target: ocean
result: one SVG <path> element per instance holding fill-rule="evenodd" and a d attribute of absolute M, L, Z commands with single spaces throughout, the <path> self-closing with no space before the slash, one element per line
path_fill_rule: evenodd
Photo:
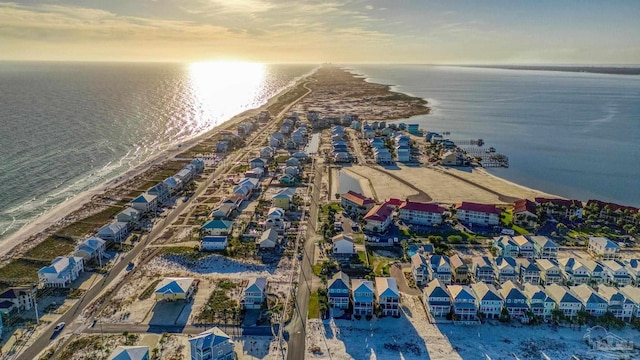
<path fill-rule="evenodd" d="M 482 138 L 487 146 L 495 147 L 497 151 L 509 157 L 509 168 L 488 168 L 490 173 L 522 185 L 561 196 L 581 200 L 596 199 L 640 207 L 640 75 L 612 75 L 570 72 L 494 69 L 415 65 L 365 65 L 349 67 L 356 73 L 365 75 L 369 81 L 393 85 L 394 90 L 427 99 L 433 109 L 432 114 L 402 120 L 407 123 L 419 123 L 421 129 L 439 132 L 450 131 L 448 138 L 461 140 Z"/>
<path fill-rule="evenodd" d="M 313 70 L 314 65 L 268 65 L 245 63 L 161 64 L 6 62 L 0 64 L 0 184 L 0 241 L 43 213 L 67 199 L 116 177 L 165 150 L 177 147 L 180 143 L 204 133 L 235 115 L 263 104 L 271 97 L 294 82 L 297 78 Z"/>

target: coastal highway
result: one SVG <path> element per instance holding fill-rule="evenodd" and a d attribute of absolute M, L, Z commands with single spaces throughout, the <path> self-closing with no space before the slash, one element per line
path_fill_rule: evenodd
<path fill-rule="evenodd" d="M 165 332 L 170 333 L 179 333 L 192 335 L 196 335 L 211 328 L 205 325 L 197 326 L 190 325 L 186 326 L 169 326 L 151 325 L 129 324 L 102 324 L 98 322 L 93 327 L 85 329 L 82 333 L 97 334 L 121 334 L 125 331 L 131 333 L 153 333 L 160 334 Z M 246 326 L 248 327 L 225 325 L 220 325 L 216 324 L 215 326 L 221 329 L 227 334 L 231 336 L 273 336 L 272 330 L 271 326 Z"/>
<path fill-rule="evenodd" d="M 257 131 L 251 140 L 233 160 L 227 160 L 213 172 L 209 176 L 196 190 L 193 196 L 187 201 L 179 205 L 167 215 L 166 219 L 157 222 L 144 241 L 140 241 L 132 250 L 122 256 L 120 261 L 115 264 L 104 279 L 90 288 L 71 308 L 60 317 L 56 323 L 49 326 L 24 352 L 17 357 L 18 360 L 30 360 L 37 359 L 39 354 L 50 344 L 54 326 L 60 322 L 64 322 L 68 325 L 59 336 L 67 334 L 80 332 L 85 325 L 73 323 L 84 310 L 99 297 L 104 288 L 108 288 L 120 275 L 125 269 L 129 262 L 133 262 L 146 246 L 152 242 L 185 211 L 189 208 L 194 200 L 204 193 L 214 178 L 218 177 L 230 169 L 236 162 L 249 155 L 255 145 L 259 144 L 258 140 L 262 140 L 277 123 L 276 120 Z M 304 82 L 302 86 L 308 91 L 293 101 L 278 114 L 276 119 L 283 115 L 294 104 L 311 92 Z M 57 346 L 56 351 L 64 348 L 70 341 L 72 337 L 70 337 Z M 122 285 L 127 279 L 128 273 L 118 287 Z M 137 271 L 139 263 L 133 271 Z M 117 293 L 113 290 L 112 294 Z"/>

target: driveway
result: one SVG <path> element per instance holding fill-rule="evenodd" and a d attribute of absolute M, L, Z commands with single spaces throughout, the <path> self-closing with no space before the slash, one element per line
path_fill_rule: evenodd
<path fill-rule="evenodd" d="M 390 273 L 392 277 L 396 280 L 400 293 L 401 292 L 408 295 L 421 295 L 420 290 L 414 288 L 410 288 L 407 283 L 403 273 L 403 267 L 409 267 L 410 267 L 410 264 L 404 264 L 402 268 L 400 263 L 397 263 L 390 267 Z"/>

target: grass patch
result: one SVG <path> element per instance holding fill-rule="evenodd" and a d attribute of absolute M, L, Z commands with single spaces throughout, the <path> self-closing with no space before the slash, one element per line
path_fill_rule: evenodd
<path fill-rule="evenodd" d="M 288 155 L 280 155 L 275 158 L 275 161 L 278 163 L 284 163 L 292 156 Z"/>
<path fill-rule="evenodd" d="M 311 319 L 315 318 L 319 318 L 319 312 L 320 308 L 319 301 L 319 295 L 317 289 L 310 294 L 308 310 L 308 318 Z"/>
<path fill-rule="evenodd" d="M 321 263 L 317 263 L 312 266 L 312 270 L 315 275 L 319 277 L 321 276 L 322 266 L 322 264 Z"/>
<path fill-rule="evenodd" d="M 355 237 L 354 239 L 354 243 L 357 244 L 364 244 L 365 242 L 364 237 L 360 236 L 361 237 Z"/>
<path fill-rule="evenodd" d="M 185 256 L 193 260 L 197 260 L 206 257 L 210 255 L 209 253 L 202 252 L 192 247 L 182 246 L 177 246 L 173 247 L 163 247 L 160 253 L 162 255 L 178 255 Z"/>
<path fill-rule="evenodd" d="M 368 265 L 366 254 L 364 251 L 357 251 L 357 255 L 360 260 L 363 264 Z"/>
<path fill-rule="evenodd" d="M 227 319 L 232 319 L 232 323 L 238 320 L 237 316 L 240 312 L 239 304 L 236 300 L 232 299 L 227 295 L 225 290 L 219 289 L 215 289 L 212 293 L 202 311 L 197 317 L 198 321 L 206 323 L 213 323 L 220 322 L 221 318 L 226 323 Z"/>
<path fill-rule="evenodd" d="M 39 244 L 25 253 L 23 257 L 27 258 L 46 261 L 50 261 L 54 259 L 58 256 L 66 255 L 74 251 L 76 242 L 69 238 L 53 236 L 50 236 Z"/>
<path fill-rule="evenodd" d="M 223 280 L 221 280 L 218 284 L 218 288 L 225 290 L 229 290 L 234 289 L 237 287 L 237 284 L 229 280 L 225 279 Z"/>
<path fill-rule="evenodd" d="M 388 258 L 376 256 L 371 256 L 370 254 L 370 259 L 372 260 L 372 264 L 373 272 L 376 276 L 390 276 L 389 270 L 390 264 L 392 260 Z"/>
<path fill-rule="evenodd" d="M 82 237 L 96 230 L 100 227 L 112 221 L 115 215 L 125 208 L 122 206 L 111 206 L 97 213 L 69 225 L 59 230 L 56 235 L 63 237 Z"/>
<path fill-rule="evenodd" d="M 88 353 L 93 351 L 94 352 L 100 351 L 104 350 L 103 344 L 103 340 L 101 335 L 94 335 L 90 336 L 83 336 L 73 341 L 64 348 L 54 359 L 56 360 L 71 359 L 75 353 L 81 350 L 83 350 Z"/>
<path fill-rule="evenodd" d="M 138 297 L 139 300 L 144 300 L 150 298 L 153 293 L 154 293 L 155 289 L 155 287 L 163 280 L 161 279 L 157 279 L 152 282 L 152 283 L 148 285 L 145 289 Z"/>
<path fill-rule="evenodd" d="M 339 204 L 333 203 L 331 204 L 327 204 L 322 207 L 322 212 L 324 213 L 328 213 L 330 208 L 331 209 L 332 209 L 336 211 L 336 212 L 340 212 L 342 209 Z"/>
<path fill-rule="evenodd" d="M 20 283 L 32 283 L 38 281 L 37 271 L 41 268 L 50 264 L 50 261 L 36 261 L 24 259 L 16 259 L 0 268 L 0 281 L 9 283 L 17 286 Z"/>

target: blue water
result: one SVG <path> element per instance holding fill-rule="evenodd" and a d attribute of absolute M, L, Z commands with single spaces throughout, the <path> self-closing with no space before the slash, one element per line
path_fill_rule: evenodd
<path fill-rule="evenodd" d="M 451 139 L 470 139 L 483 138 L 488 146 L 492 146 L 510 158 L 509 169 L 488 169 L 491 173 L 520 184 L 554 194 L 585 201 L 592 198 L 640 207 L 640 99 L 640 77 L 562 72 L 488 69 L 410 65 L 368 65 L 354 67 L 354 71 L 366 75 L 370 81 L 395 85 L 393 89 L 429 100 L 434 111 L 429 115 L 415 117 L 403 122 L 419 123 L 421 128 L 434 131 L 451 131 Z"/>
<path fill-rule="evenodd" d="M 0 240 L 13 233 L 42 213 L 69 198 L 120 174 L 165 150 L 207 131 L 244 110 L 258 107 L 297 78 L 314 69 L 309 65 L 258 65 L 222 66 L 205 64 L 197 67 L 180 64 L 28 63 L 0 62 L 0 184 Z"/>

